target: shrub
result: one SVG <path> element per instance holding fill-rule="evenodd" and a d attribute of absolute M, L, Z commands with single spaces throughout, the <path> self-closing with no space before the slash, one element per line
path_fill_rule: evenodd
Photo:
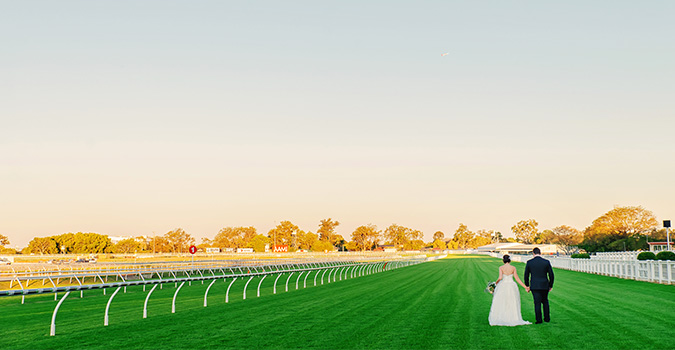
<path fill-rule="evenodd" d="M 656 256 L 656 260 L 668 260 L 675 261 L 675 253 L 671 251 L 660 251 Z"/>
<path fill-rule="evenodd" d="M 654 260 L 656 259 L 656 255 L 652 252 L 642 252 L 638 254 L 637 259 L 640 260 Z"/>
<path fill-rule="evenodd" d="M 576 254 L 572 254 L 571 257 L 571 258 L 578 259 L 590 259 L 590 255 L 587 253 L 580 253 Z"/>

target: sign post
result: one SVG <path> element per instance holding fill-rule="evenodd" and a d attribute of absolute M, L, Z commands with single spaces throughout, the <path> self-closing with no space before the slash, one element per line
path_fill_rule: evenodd
<path fill-rule="evenodd" d="M 189 251 L 192 255 L 192 265 L 194 268 L 194 255 L 197 251 L 197 250 L 196 246 L 192 245 L 189 247 Z"/>

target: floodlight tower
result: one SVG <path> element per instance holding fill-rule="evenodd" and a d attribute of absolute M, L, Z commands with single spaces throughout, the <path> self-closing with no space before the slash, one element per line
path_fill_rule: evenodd
<path fill-rule="evenodd" d="M 671 224 L 670 220 L 664 220 L 663 223 L 663 225 L 666 231 L 667 241 L 667 245 L 666 249 L 668 250 L 672 250 L 670 246 L 669 231 L 670 226 L 671 228 Z"/>

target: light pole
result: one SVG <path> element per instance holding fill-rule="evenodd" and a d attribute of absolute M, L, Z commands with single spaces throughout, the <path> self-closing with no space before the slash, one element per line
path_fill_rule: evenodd
<path fill-rule="evenodd" d="M 666 249 L 668 250 L 672 250 L 670 246 L 669 231 L 670 226 L 671 228 L 671 224 L 670 220 L 664 220 L 663 223 L 663 225 L 666 231 L 667 241 L 667 245 Z"/>

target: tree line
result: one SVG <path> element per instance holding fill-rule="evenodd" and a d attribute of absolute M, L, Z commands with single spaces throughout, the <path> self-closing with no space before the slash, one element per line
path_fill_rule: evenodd
<path fill-rule="evenodd" d="M 493 243 L 506 242 L 517 242 L 529 244 L 557 244 L 566 254 L 584 250 L 588 252 L 632 250 L 648 250 L 647 241 L 665 240 L 666 230 L 658 228 L 658 222 L 652 212 L 641 207 L 621 207 L 617 206 L 593 221 L 584 231 L 563 224 L 551 229 L 539 230 L 537 221 L 533 219 L 521 220 L 510 228 L 515 238 L 504 238 L 501 232 L 481 229 L 474 232 L 461 222 L 450 239 L 441 231 L 434 232 L 431 242 L 424 242 L 422 231 L 394 224 L 381 231 L 376 225 L 369 224 L 357 227 L 347 239 L 335 231 L 341 223 L 331 218 L 321 220 L 315 232 L 303 230 L 289 221 L 282 221 L 265 235 L 258 233 L 256 227 L 224 227 L 212 238 L 204 238 L 197 245 L 194 238 L 179 227 L 159 236 L 142 236 L 125 239 L 114 244 L 108 236 L 95 233 L 69 233 L 48 237 L 35 237 L 21 253 L 28 254 L 45 254 L 72 253 L 76 254 L 119 253 L 185 253 L 193 243 L 199 248 L 251 248 L 257 252 L 263 252 L 266 246 L 285 245 L 292 251 L 302 250 L 311 251 L 363 251 L 379 249 L 385 246 L 399 250 L 419 250 L 425 248 L 448 249 L 469 249 Z M 3 246 L 10 243 L 6 236 L 0 235 L 0 253 L 18 253 Z"/>

